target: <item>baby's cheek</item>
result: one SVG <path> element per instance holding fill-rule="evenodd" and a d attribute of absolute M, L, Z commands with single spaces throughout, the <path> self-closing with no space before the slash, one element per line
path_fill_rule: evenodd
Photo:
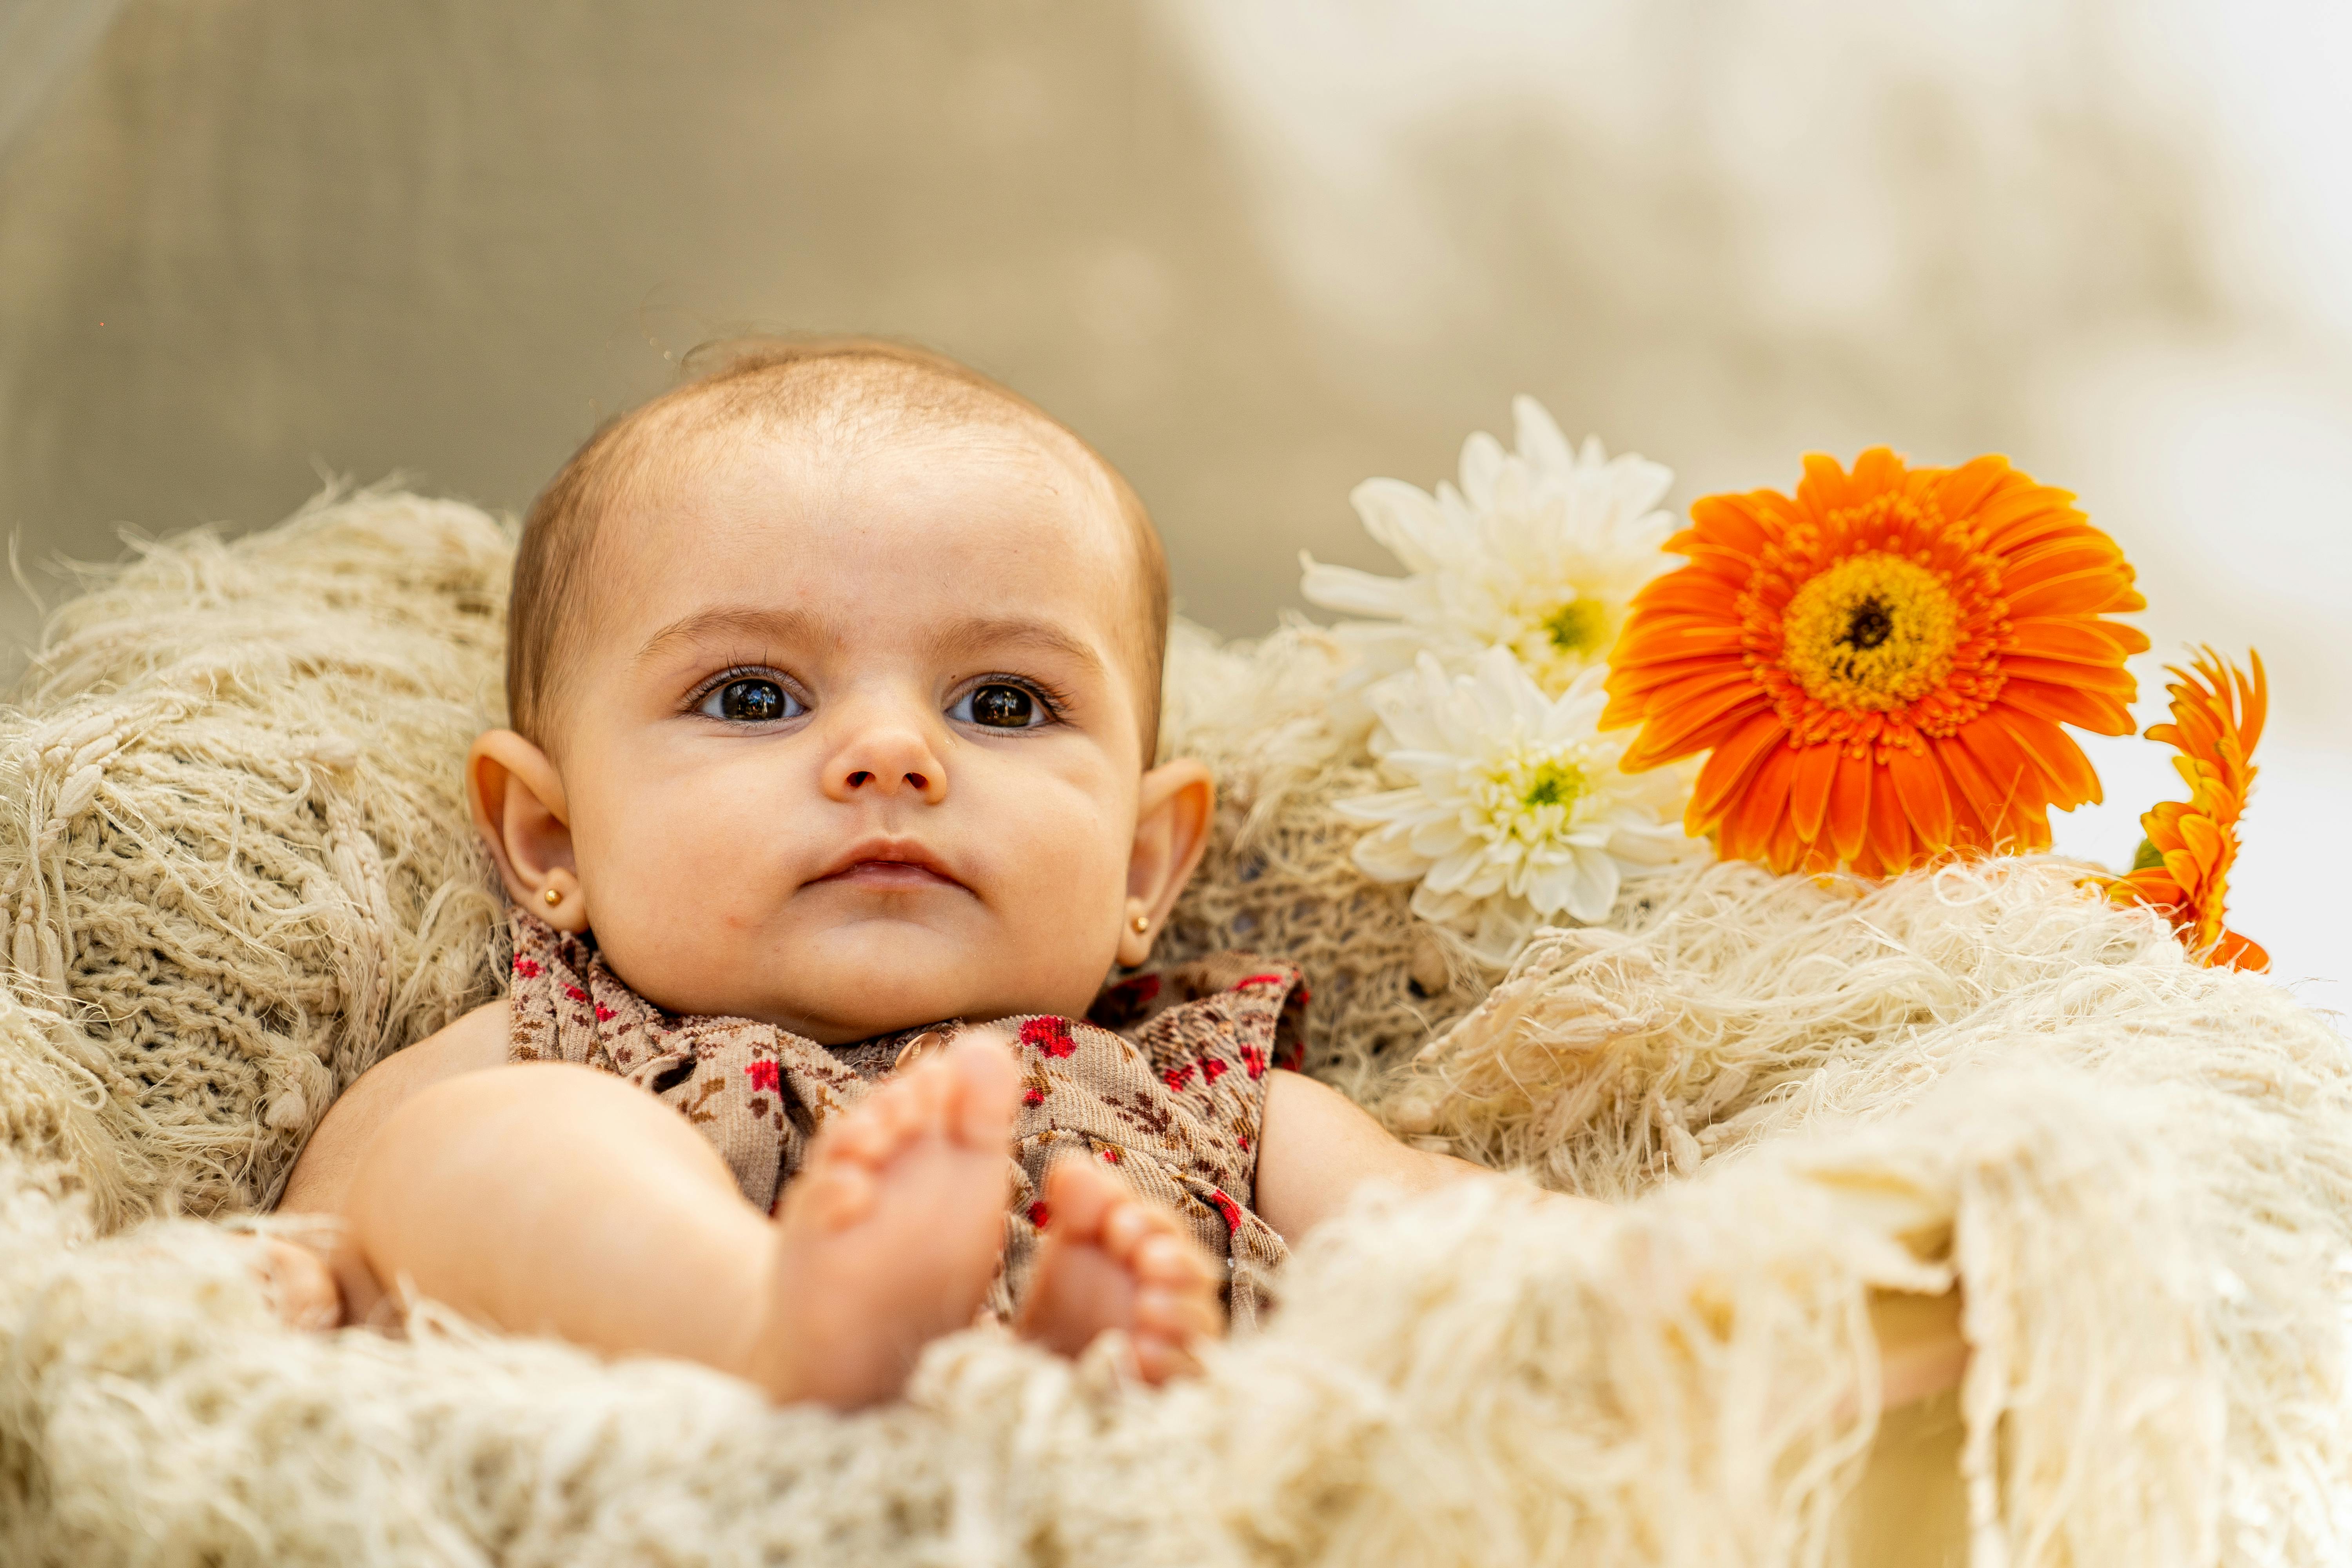
<path fill-rule="evenodd" d="M 1074 810 L 1026 844 L 1013 880 L 1020 907 L 1007 911 L 1013 924 L 1047 962 L 1076 971 L 1092 970 L 1087 985 L 1098 984 L 1115 952 L 1124 905 L 1131 834 L 1114 835 L 1099 817 Z"/>
<path fill-rule="evenodd" d="M 774 838 L 744 832 L 744 814 L 711 802 L 643 798 L 635 803 L 613 829 L 580 845 L 582 879 L 588 895 L 589 920 L 609 953 L 630 955 L 646 975 L 640 988 L 663 989 L 695 977 L 700 967 L 730 962 L 729 943 L 758 928 L 776 905 Z"/>

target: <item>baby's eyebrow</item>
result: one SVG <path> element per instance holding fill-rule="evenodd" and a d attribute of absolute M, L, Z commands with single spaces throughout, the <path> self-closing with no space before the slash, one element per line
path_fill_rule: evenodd
<path fill-rule="evenodd" d="M 935 651 L 947 656 L 968 655 L 999 647 L 1026 647 L 1063 656 L 1097 675 L 1103 670 L 1102 658 L 1086 642 L 1053 623 L 1013 617 L 974 617 L 955 621 L 941 628 L 933 638 Z"/>
<path fill-rule="evenodd" d="M 642 664 L 677 645 L 690 644 L 709 637 L 762 638 L 782 642 L 800 638 L 813 631 L 812 617 L 801 610 L 757 606 L 716 606 L 697 611 L 667 625 L 648 637 L 636 653 L 635 662 Z"/>

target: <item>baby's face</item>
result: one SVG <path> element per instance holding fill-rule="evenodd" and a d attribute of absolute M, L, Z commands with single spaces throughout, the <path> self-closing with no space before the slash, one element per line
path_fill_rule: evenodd
<path fill-rule="evenodd" d="M 941 1018 L 1085 1011 L 1133 920 L 1129 880 L 1141 774 L 1132 552 L 1104 486 L 1040 438 L 987 428 L 931 435 L 830 461 L 794 439 L 740 430 L 699 439 L 664 460 L 625 511 L 607 518 L 578 664 L 562 700 L 557 764 L 585 918 L 615 973 L 649 999 L 676 1012 L 751 1016 L 833 1045 Z"/>

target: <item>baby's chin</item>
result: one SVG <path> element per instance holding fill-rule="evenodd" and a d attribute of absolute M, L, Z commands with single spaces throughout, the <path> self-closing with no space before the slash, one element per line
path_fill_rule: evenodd
<path fill-rule="evenodd" d="M 804 934 L 792 943 L 791 959 L 724 965 L 749 984 L 713 986 L 707 973 L 684 985 L 646 984 L 622 973 L 646 999 L 677 1012 L 747 1017 L 772 1024 L 826 1046 L 843 1045 L 951 1019 L 975 1022 L 1025 1014 L 1083 1015 L 1108 973 L 1110 953 L 1097 966 L 1088 959 L 1007 950 L 1008 943 L 971 943 L 916 921 L 869 920 Z"/>

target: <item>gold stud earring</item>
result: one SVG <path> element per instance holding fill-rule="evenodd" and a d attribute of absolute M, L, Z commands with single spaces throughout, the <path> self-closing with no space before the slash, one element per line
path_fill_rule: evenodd
<path fill-rule="evenodd" d="M 551 887 L 543 890 L 542 897 L 545 902 L 551 907 L 560 904 L 562 900 L 563 894 L 556 888 Z"/>
<path fill-rule="evenodd" d="M 1130 927 L 1136 933 L 1140 934 L 1147 932 L 1150 925 L 1150 919 L 1146 915 L 1139 913 L 1131 918 Z"/>

